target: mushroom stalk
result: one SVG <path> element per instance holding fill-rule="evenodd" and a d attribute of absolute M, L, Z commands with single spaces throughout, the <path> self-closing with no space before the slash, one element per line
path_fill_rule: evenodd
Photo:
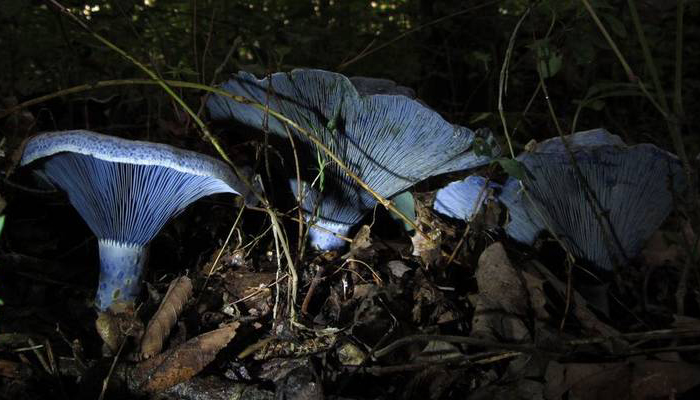
<path fill-rule="evenodd" d="M 319 219 L 309 228 L 309 239 L 312 247 L 328 251 L 343 249 L 347 244 L 347 242 L 339 237 L 329 232 L 332 232 L 341 236 L 347 237 L 353 225 L 321 219 Z M 319 230 L 317 227 L 324 228 Z"/>
<path fill-rule="evenodd" d="M 129 244 L 121 243 L 111 240 L 99 240 L 100 270 L 99 284 L 95 301 L 97 309 L 106 310 L 111 304 L 128 302 L 137 297 L 140 292 L 142 275 L 148 258 L 149 249 L 147 245 Z"/>

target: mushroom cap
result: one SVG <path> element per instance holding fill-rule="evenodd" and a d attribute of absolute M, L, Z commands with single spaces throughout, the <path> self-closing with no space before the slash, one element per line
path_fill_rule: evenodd
<path fill-rule="evenodd" d="M 531 204 L 525 200 L 521 185 L 521 181 L 513 177 L 509 177 L 504 184 L 497 199 L 506 206 L 508 210 L 508 221 L 505 227 L 505 231 L 510 237 L 519 242 L 532 246 L 541 232 L 546 229 L 536 211 L 531 209 Z"/>
<path fill-rule="evenodd" d="M 227 165 L 209 156 L 163 144 L 123 139 L 83 130 L 45 133 L 28 140 L 20 164 L 25 165 L 41 159 L 44 172 L 52 182 L 67 192 L 71 202 L 99 238 L 124 243 L 144 245 L 149 242 L 166 222 L 192 202 L 202 197 L 215 193 L 251 194 Z M 250 174 L 249 170 L 241 168 L 242 172 Z"/>
<path fill-rule="evenodd" d="M 298 69 L 288 73 L 277 73 L 261 80 L 250 74 L 243 72 L 221 86 L 229 93 L 247 98 L 262 104 L 292 120 L 309 133 L 313 134 L 349 167 L 366 184 L 384 198 L 390 197 L 431 176 L 475 167 L 489 162 L 492 157 L 478 156 L 472 151 L 472 144 L 477 137 L 494 142 L 489 132 L 476 133 L 464 127 L 448 123 L 437 113 L 411 98 L 396 92 L 404 92 L 381 80 L 355 78 L 360 90 L 345 76 L 327 71 Z M 309 188 L 303 207 L 308 212 L 315 209 L 315 200 L 323 203 L 318 216 L 332 222 L 352 225 L 358 222 L 367 211 L 377 205 L 374 197 L 365 191 L 336 164 L 330 161 L 323 170 L 325 185 L 321 194 L 318 188 Z M 232 100 L 224 96 L 210 96 L 207 106 L 214 120 L 235 120 L 261 130 L 266 122 L 270 132 L 283 137 L 287 135 L 284 123 L 273 117 L 265 118 L 265 111 Z M 304 181 L 312 182 L 318 174 L 318 163 L 313 160 L 303 160 L 309 170 L 302 171 Z M 299 133 L 300 140 L 313 150 L 312 143 Z M 326 156 L 319 150 L 321 157 Z"/>
<path fill-rule="evenodd" d="M 87 155 L 104 161 L 138 165 L 148 165 L 165 167 L 183 173 L 200 176 L 209 176 L 221 181 L 230 187 L 230 192 L 238 194 L 246 192 L 245 188 L 228 165 L 207 155 L 178 148 L 165 144 L 134 140 L 130 140 L 85 130 L 74 130 L 44 133 L 33 137 L 26 144 L 20 164 L 25 165 L 39 159 L 63 152 Z"/>
<path fill-rule="evenodd" d="M 612 270 L 616 259 L 623 263 L 639 254 L 644 243 L 661 224 L 673 208 L 674 196 L 683 191 L 686 184 L 680 163 L 675 156 L 650 144 L 627 146 L 617 137 L 602 129 L 575 133 L 567 137 L 575 160 L 588 185 L 595 194 L 619 242 L 619 247 L 615 239 L 610 240 L 596 218 L 596 212 L 588 200 L 583 186 L 575 172 L 569 155 L 565 150 L 560 138 L 550 139 L 538 145 L 534 151 L 521 154 L 518 158 L 527 169 L 530 178 L 523 182 L 530 195 L 529 199 L 520 190 L 520 184 L 512 178 L 507 182 L 499 198 L 509 208 L 511 220 L 505 231 L 518 241 L 532 244 L 541 230 L 551 228 L 575 255 L 589 261 L 603 269 Z"/>
<path fill-rule="evenodd" d="M 487 186 L 487 180 L 483 177 L 475 175 L 471 175 L 462 180 L 452 182 L 443 188 L 437 191 L 433 207 L 434 210 L 449 217 L 462 220 L 470 220 L 481 208 L 488 198 L 489 192 L 487 189 L 494 189 L 500 186 L 490 181 Z"/>

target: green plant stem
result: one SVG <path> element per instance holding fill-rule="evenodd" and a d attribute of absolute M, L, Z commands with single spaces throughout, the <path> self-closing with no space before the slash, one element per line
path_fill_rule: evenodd
<path fill-rule="evenodd" d="M 678 0 L 677 4 L 676 27 L 675 58 L 674 95 L 673 102 L 675 115 L 680 119 L 684 115 L 682 103 L 682 83 L 683 43 L 684 11 L 684 0 Z"/>
<path fill-rule="evenodd" d="M 668 114 L 665 109 L 663 109 L 649 92 L 643 82 L 633 71 L 606 29 L 600 20 L 594 9 L 593 9 L 588 0 L 581 0 L 611 48 L 617 57 L 631 82 L 635 82 L 653 105 L 667 120 Z"/>
<path fill-rule="evenodd" d="M 454 13 L 434 20 L 426 23 L 402 33 L 389 41 L 378 46 L 373 49 L 369 49 L 369 47 L 350 60 L 342 63 L 336 67 L 336 71 L 340 72 L 352 64 L 376 52 L 397 42 L 410 34 L 417 32 L 429 26 L 434 25 L 457 16 L 478 10 L 479 9 L 499 3 L 499 1 L 492 1 L 481 4 L 458 11 Z"/>
<path fill-rule="evenodd" d="M 616 269 L 623 265 L 623 261 L 629 260 L 619 238 L 614 229 L 608 215 L 603 208 L 602 205 L 583 174 L 573 153 L 573 150 L 560 125 L 548 93 L 548 89 L 541 72 L 538 68 L 538 74 L 543 93 L 552 119 L 573 167 L 576 178 L 583 187 L 585 196 L 588 203 L 593 208 L 596 221 L 602 229 L 608 244 L 610 256 Z M 615 252 L 612 248 L 612 244 L 616 247 L 622 256 L 623 260 L 620 260 Z M 568 247 L 563 247 L 568 250 Z"/>
<path fill-rule="evenodd" d="M 515 159 L 515 154 L 507 125 L 503 104 L 503 96 L 507 93 L 508 69 L 516 37 L 520 27 L 530 11 L 529 7 L 523 14 L 515 26 L 511 35 L 502 66 L 499 79 L 499 85 L 498 108 L 499 114 L 508 146 L 511 158 Z"/>
<path fill-rule="evenodd" d="M 657 69 L 650 51 L 649 44 L 643 29 L 638 13 L 635 0 L 627 0 L 628 6 L 630 11 L 630 15 L 632 19 L 642 51 L 645 63 L 650 73 L 659 104 L 664 111 L 668 113 L 669 109 L 665 93 Z"/>
<path fill-rule="evenodd" d="M 407 223 L 420 234 L 429 240 L 428 236 L 418 228 L 414 222 L 395 207 L 392 202 L 378 194 L 347 167 L 345 163 L 317 138 L 305 130 L 293 121 L 276 111 L 268 109 L 266 106 L 241 96 L 235 96 L 221 89 L 211 87 L 202 84 L 182 81 L 163 80 L 163 83 L 169 87 L 176 87 L 203 90 L 229 98 L 239 103 L 249 105 L 269 114 L 288 125 L 292 127 L 305 136 L 326 154 L 343 169 L 345 173 L 358 183 L 362 188 L 374 196 L 376 200 Z M 4 111 L 0 112 L 0 118 L 32 105 L 46 101 L 53 98 L 98 88 L 111 86 L 143 84 L 148 85 L 160 85 L 160 83 L 150 79 L 127 79 L 125 80 L 115 80 L 103 81 L 92 84 L 81 85 L 27 101 Z M 231 161 L 220 146 L 214 137 L 210 135 L 211 139 L 216 142 L 215 147 L 226 161 L 233 165 Z M 259 198 L 263 204 L 267 204 L 266 200 Z M 247 180 L 244 175 L 240 177 Z"/>
<path fill-rule="evenodd" d="M 234 164 L 218 141 L 210 132 L 206 126 L 196 113 L 191 109 L 181 97 L 177 95 L 165 81 L 143 64 L 104 37 L 93 30 L 79 18 L 55 0 L 47 0 L 65 14 L 99 41 L 138 67 L 148 75 L 190 115 L 199 127 L 202 133 L 214 147 L 223 159 L 231 166 L 235 174 L 264 206 L 267 211 L 273 226 L 273 232 L 280 241 L 290 274 L 291 299 L 294 300 L 289 304 L 290 316 L 291 320 L 295 322 L 295 303 L 298 278 L 291 255 L 289 251 L 288 243 L 284 239 L 284 234 L 275 214 L 266 198 L 255 190 L 253 184 L 245 175 L 240 173 L 236 165 Z"/>
<path fill-rule="evenodd" d="M 688 195 L 687 199 L 688 217 L 692 226 L 700 226 L 700 199 L 698 198 L 697 185 L 698 180 L 696 171 L 690 163 L 683 141 L 679 119 L 682 111 L 682 99 L 681 95 L 682 77 L 682 66 L 684 1 L 679 1 L 677 5 L 676 36 L 676 59 L 674 83 L 674 114 L 670 113 L 662 90 L 658 88 L 661 104 L 650 95 L 642 81 L 636 76 L 601 22 L 588 0 L 581 0 L 602 33 L 623 67 L 632 81 L 636 82 L 647 98 L 662 115 L 666 122 L 675 151 L 681 162 L 687 179 Z M 652 75 L 652 79 L 659 79 L 657 74 L 636 10 L 634 1 L 629 0 L 630 10 L 644 54 L 646 64 Z"/>
<path fill-rule="evenodd" d="M 688 161 L 680 130 L 680 126 L 678 122 L 678 114 L 670 112 L 666 94 L 662 85 L 657 68 L 651 53 L 648 41 L 644 32 L 634 0 L 627 1 L 631 16 L 643 54 L 646 66 L 651 75 L 660 107 L 665 111 L 665 118 L 676 153 L 685 165 Z M 680 91 L 678 82 L 681 78 L 682 68 L 678 59 L 680 58 L 682 63 L 682 47 L 679 52 L 676 46 L 676 74 L 675 81 L 679 95 L 674 100 L 674 107 L 680 99 Z M 679 20 L 677 18 L 676 45 L 682 45 L 682 29 L 683 5 L 681 1 L 678 6 Z"/>
<path fill-rule="evenodd" d="M 248 181 L 247 177 L 239 172 L 237 168 L 218 141 L 210 132 L 207 127 L 201 119 L 187 104 L 183 99 L 174 92 L 167 82 L 142 63 L 120 48 L 104 37 L 93 30 L 84 22 L 69 10 L 55 0 L 47 0 L 68 17 L 89 33 L 100 42 L 139 68 L 152 79 L 186 111 L 193 119 L 200 129 L 203 134 L 210 142 L 225 161 L 230 164 L 237 176 L 262 203 L 268 205 L 267 200 L 255 191 L 252 183 Z"/>

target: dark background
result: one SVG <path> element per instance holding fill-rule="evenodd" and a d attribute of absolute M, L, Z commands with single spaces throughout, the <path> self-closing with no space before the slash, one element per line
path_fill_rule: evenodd
<path fill-rule="evenodd" d="M 582 106 L 575 130 L 605 127 L 629 142 L 653 142 L 671 151 L 667 123 L 628 76 L 580 1 L 414 1 L 409 0 L 209 1 L 98 1 L 89 2 L 66 1 L 61 4 L 83 17 L 91 28 L 165 78 L 209 84 L 222 82 L 230 74 L 242 69 L 261 74 L 300 67 L 319 68 L 355 75 L 388 78 L 415 89 L 421 99 L 452 122 L 473 128 L 488 126 L 503 139 L 503 130 L 498 114 L 498 82 L 509 39 L 518 20 L 529 6 L 532 10 L 522 24 L 515 42 L 503 106 L 510 131 L 517 126 L 515 146 L 557 134 L 541 90 L 535 93 L 539 80 L 536 68 L 541 67 L 553 107 L 564 132 L 570 131 L 582 99 L 603 96 Z M 4 0 L 0 13 L 0 94 L 5 102 L 22 101 L 77 85 L 115 79 L 146 78 L 144 72 L 98 41 L 46 1 Z M 90 128 L 105 131 L 130 131 L 143 138 L 156 133 L 183 134 L 189 122 L 162 90 L 154 87 L 126 85 L 79 93 L 33 107 L 36 123 L 30 130 Z M 647 0 L 634 2 L 669 109 L 674 101 L 676 17 L 676 2 Z M 700 65 L 698 20 L 700 4 L 694 1 L 685 4 L 682 74 L 682 114 L 678 115 L 691 157 L 698 153 L 698 140 L 691 137 L 697 118 L 699 81 L 692 76 Z M 644 81 L 651 95 L 659 99 L 626 1 L 591 0 L 591 4 L 635 74 Z M 187 90 L 178 92 L 196 109 L 202 92 Z M 5 137 L 14 134 L 6 125 Z M 9 151 L 14 139 L 4 146 Z"/>

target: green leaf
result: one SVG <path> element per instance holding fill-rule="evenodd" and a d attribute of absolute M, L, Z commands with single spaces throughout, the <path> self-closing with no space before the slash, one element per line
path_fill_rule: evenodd
<path fill-rule="evenodd" d="M 318 184 L 319 192 L 323 193 L 325 186 L 325 168 L 328 163 L 327 162 L 324 155 L 319 149 L 316 149 L 318 172 Z"/>
<path fill-rule="evenodd" d="M 572 40 L 567 43 L 567 47 L 571 48 L 573 52 L 573 57 L 576 64 L 581 65 L 588 65 L 594 62 L 596 58 L 596 51 L 595 47 L 591 44 L 590 39 L 586 36 L 582 37 L 579 37 L 578 40 Z"/>
<path fill-rule="evenodd" d="M 613 92 L 624 91 L 636 91 L 642 93 L 637 84 L 628 83 L 624 82 L 601 82 L 590 86 L 587 92 L 586 97 L 593 97 L 600 94 Z"/>
<path fill-rule="evenodd" d="M 596 111 L 600 111 L 604 108 L 605 104 L 605 103 L 603 100 L 597 99 L 587 104 L 587 108 L 588 107 Z"/>
<path fill-rule="evenodd" d="M 480 156 L 492 157 L 494 152 L 493 151 L 493 146 L 481 138 L 476 138 L 473 143 L 474 155 L 482 157 Z"/>
<path fill-rule="evenodd" d="M 525 180 L 527 175 L 527 171 L 525 167 L 522 163 L 515 159 L 509 158 L 499 158 L 493 161 L 497 162 L 505 172 L 519 180 Z"/>
<path fill-rule="evenodd" d="M 602 13 L 601 15 L 606 22 L 612 32 L 618 36 L 622 38 L 626 37 L 627 33 L 623 23 L 616 17 L 612 14 Z"/>
<path fill-rule="evenodd" d="M 410 219 L 415 222 L 416 216 L 414 199 L 412 195 L 409 191 L 406 191 L 394 196 L 392 200 L 396 208 L 402 213 Z M 410 232 L 414 230 L 413 227 L 396 214 L 391 213 L 391 217 L 396 220 L 403 223 L 406 231 Z"/>
<path fill-rule="evenodd" d="M 274 49 L 275 52 L 280 59 L 284 58 L 284 57 L 292 52 L 292 47 L 288 46 L 276 46 Z"/>
<path fill-rule="evenodd" d="M 5 217 L 4 215 L 0 215 L 0 235 L 1 235 L 4 225 Z"/>
<path fill-rule="evenodd" d="M 474 116 L 469 120 L 470 124 L 475 124 L 488 119 L 492 116 L 493 116 L 493 113 L 489 112 L 481 112 Z"/>
<path fill-rule="evenodd" d="M 537 59 L 537 69 L 544 79 L 552 77 L 558 73 L 562 66 L 562 57 L 556 49 L 548 40 L 539 40 L 533 45 Z"/>

